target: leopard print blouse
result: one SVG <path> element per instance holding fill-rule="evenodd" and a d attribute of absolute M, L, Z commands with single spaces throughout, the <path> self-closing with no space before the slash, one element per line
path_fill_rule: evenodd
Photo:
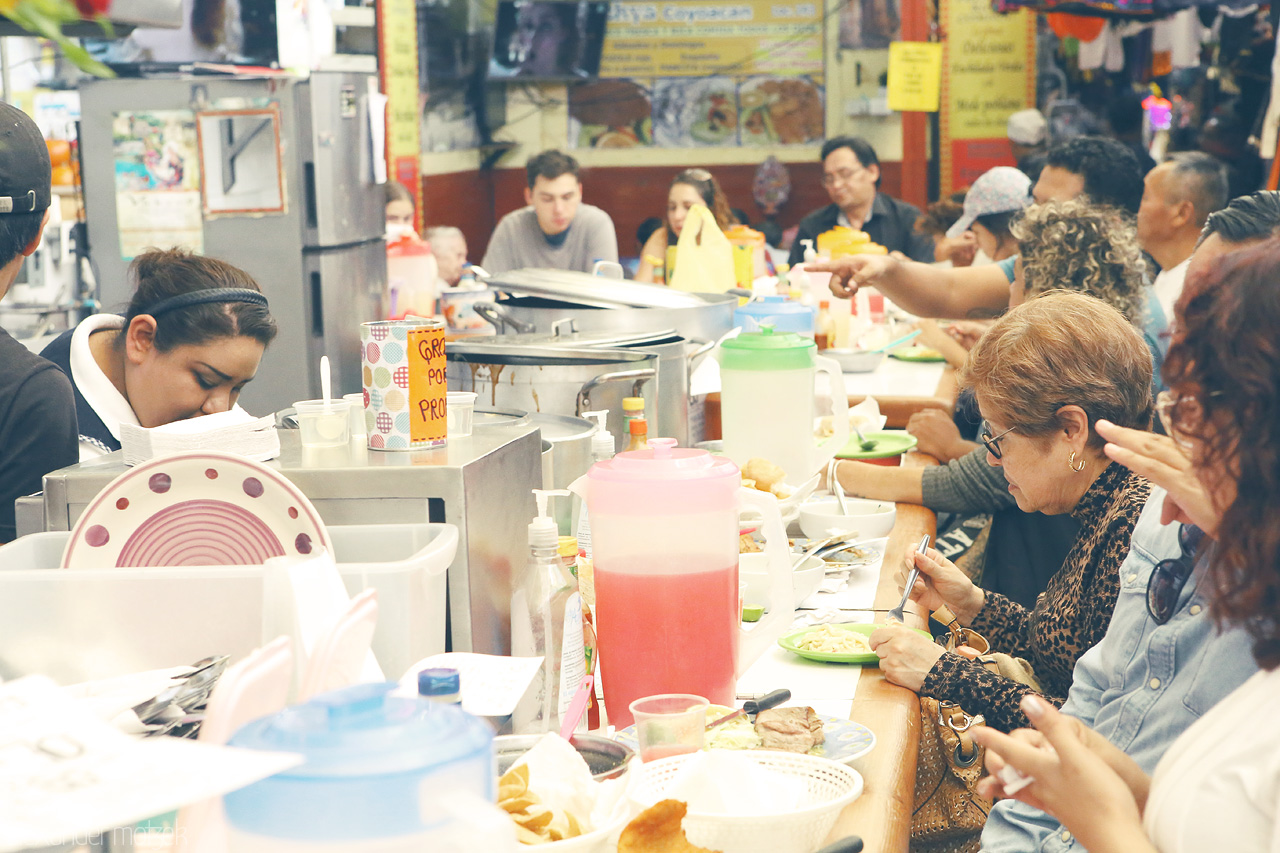
<path fill-rule="evenodd" d="M 1096 479 L 1071 514 L 1080 524 L 1080 532 L 1062 564 L 1030 610 L 998 594 L 987 591 L 984 606 L 969 626 L 988 639 L 992 651 L 1023 658 L 1031 665 L 1047 699 L 1060 707 L 1069 691 L 1075 663 L 1082 654 L 1101 640 L 1110 622 L 1119 587 L 1119 569 L 1128 552 L 1133 529 L 1150 492 L 1149 482 L 1114 462 Z M 982 714 L 989 726 L 1005 732 L 1030 725 L 1018 706 L 1023 695 L 1035 691 L 1030 687 L 992 673 L 981 664 L 950 652 L 943 655 L 925 677 L 921 694 L 956 703 L 971 715 Z"/>

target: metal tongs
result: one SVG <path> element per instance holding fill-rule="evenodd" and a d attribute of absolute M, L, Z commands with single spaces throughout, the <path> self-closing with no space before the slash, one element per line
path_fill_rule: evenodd
<path fill-rule="evenodd" d="M 898 606 L 888 612 L 888 618 L 900 622 L 904 622 L 904 607 L 909 599 L 912 590 L 920 572 L 913 559 L 911 569 L 908 575 L 902 597 Z M 925 534 L 917 549 L 917 553 L 924 553 L 929 548 L 931 539 L 930 534 Z"/>

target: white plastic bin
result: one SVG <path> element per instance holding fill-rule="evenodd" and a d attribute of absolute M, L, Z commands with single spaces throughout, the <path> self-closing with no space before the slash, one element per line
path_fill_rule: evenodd
<path fill-rule="evenodd" d="M 0 548 L 0 679 L 41 672 L 64 684 L 193 662 L 209 655 L 230 654 L 236 660 L 271 639 L 263 635 L 263 568 L 254 566 L 129 569 L 58 569 L 68 532 L 49 532 L 24 536 Z M 378 589 L 379 617 L 372 649 L 388 678 L 398 678 L 412 663 L 445 650 L 446 572 L 457 550 L 458 529 L 450 524 L 330 525 L 329 529 L 339 570 L 351 595 L 371 587 Z"/>

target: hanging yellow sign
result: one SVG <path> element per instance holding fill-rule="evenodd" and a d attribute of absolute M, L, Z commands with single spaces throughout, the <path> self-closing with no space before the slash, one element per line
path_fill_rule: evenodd
<path fill-rule="evenodd" d="M 892 42 L 889 47 L 889 57 L 887 91 L 888 106 L 892 110 L 900 112 L 936 112 L 940 108 L 943 49 L 941 43 L 919 42 Z"/>

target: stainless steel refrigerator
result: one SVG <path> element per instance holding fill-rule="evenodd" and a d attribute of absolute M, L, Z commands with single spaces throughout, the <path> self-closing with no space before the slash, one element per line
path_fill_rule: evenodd
<path fill-rule="evenodd" d="M 90 257 L 96 273 L 100 310 L 122 312 L 130 300 L 129 257 L 150 245 L 193 244 L 200 253 L 230 262 L 251 274 L 263 288 L 281 330 L 240 401 L 252 414 L 265 414 L 320 395 L 319 358 L 327 354 L 332 362 L 335 395 L 361 390 L 360 322 L 385 318 L 383 302 L 386 280 L 384 187 L 376 182 L 375 157 L 381 158 L 381 143 L 369 116 L 373 75 L 319 71 L 308 78 L 272 77 L 174 76 L 86 81 L 81 87 L 80 141 Z M 194 211 L 193 183 L 199 192 L 199 212 Z"/>

